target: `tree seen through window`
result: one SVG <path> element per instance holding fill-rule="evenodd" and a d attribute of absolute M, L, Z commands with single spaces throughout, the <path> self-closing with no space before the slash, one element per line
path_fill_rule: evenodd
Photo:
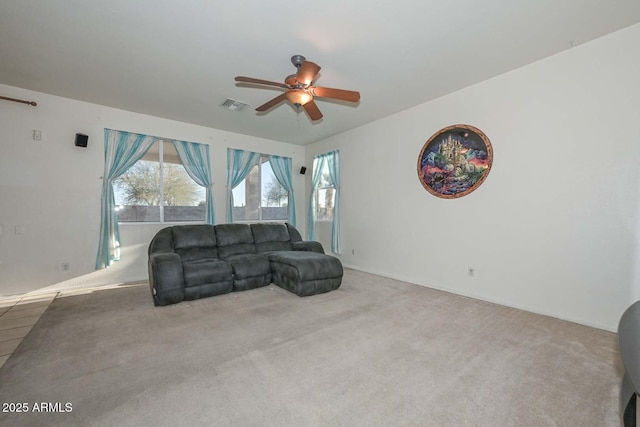
<path fill-rule="evenodd" d="M 180 161 L 172 142 L 158 141 L 152 147 L 147 154 L 124 174 L 114 181 L 115 199 L 118 211 L 119 222 L 161 222 L 204 221 L 206 214 L 206 190 L 193 181 Z"/>

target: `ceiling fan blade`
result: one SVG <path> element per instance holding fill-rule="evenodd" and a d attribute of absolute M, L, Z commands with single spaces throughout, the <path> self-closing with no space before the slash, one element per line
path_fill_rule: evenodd
<path fill-rule="evenodd" d="M 303 105 L 303 106 L 305 110 L 313 122 L 314 121 L 321 119 L 323 116 L 315 102 L 312 100 Z"/>
<path fill-rule="evenodd" d="M 308 85 L 312 83 L 319 71 L 320 71 L 321 67 L 314 63 L 310 61 L 304 61 L 299 69 L 297 74 L 297 78 L 296 78 L 298 82 L 304 85 Z"/>
<path fill-rule="evenodd" d="M 282 83 L 253 78 L 241 76 L 236 76 L 235 81 L 239 82 L 257 84 L 271 86 L 282 87 L 280 88 L 290 89 L 290 86 L 286 84 Z"/>
<path fill-rule="evenodd" d="M 334 99 L 351 102 L 358 102 L 360 99 L 360 93 L 356 91 L 353 91 L 338 89 L 322 87 L 315 87 L 311 88 L 314 95 L 315 96 Z"/>
<path fill-rule="evenodd" d="M 282 94 L 274 98 L 262 105 L 256 108 L 256 111 L 260 111 L 261 112 L 266 111 L 272 108 L 286 99 L 285 93 Z"/>

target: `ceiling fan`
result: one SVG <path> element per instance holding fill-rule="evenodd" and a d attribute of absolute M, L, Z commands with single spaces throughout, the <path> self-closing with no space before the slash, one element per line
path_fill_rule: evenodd
<path fill-rule="evenodd" d="M 350 102 L 358 102 L 360 98 L 359 92 L 346 90 L 315 86 L 313 84 L 321 68 L 320 66 L 308 60 L 303 55 L 293 55 L 291 61 L 297 69 L 296 73 L 286 77 L 284 83 L 270 81 L 241 76 L 236 76 L 235 81 L 244 83 L 255 84 L 270 86 L 286 89 L 285 92 L 262 105 L 256 108 L 256 111 L 263 112 L 272 108 L 286 100 L 290 101 L 294 106 L 298 107 L 302 106 L 313 121 L 320 120 L 323 116 L 318 107 L 314 101 L 314 97 L 333 99 Z"/>

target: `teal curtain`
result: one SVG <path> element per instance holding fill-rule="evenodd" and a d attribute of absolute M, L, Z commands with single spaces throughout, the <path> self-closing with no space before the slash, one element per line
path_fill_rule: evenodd
<path fill-rule="evenodd" d="M 215 224 L 215 218 L 211 172 L 209 149 L 209 145 L 174 140 L 173 143 L 180 159 L 190 177 L 199 185 L 206 189 L 206 224 Z"/>
<path fill-rule="evenodd" d="M 233 189 L 242 182 L 253 166 L 259 163 L 261 154 L 242 150 L 232 149 L 227 149 L 227 222 L 229 223 L 233 223 L 233 207 L 234 203 L 233 198 Z"/>
<path fill-rule="evenodd" d="M 104 129 L 104 149 L 105 157 L 101 206 L 101 218 L 99 244 L 96 262 L 96 269 L 107 268 L 115 261 L 120 260 L 120 240 L 117 214 L 114 196 L 113 181 L 124 173 L 140 159 L 144 156 L 155 141 L 155 137 L 113 130 Z"/>
<path fill-rule="evenodd" d="M 340 212 L 341 186 L 340 184 L 339 151 L 334 151 L 326 154 L 326 160 L 328 167 L 329 175 L 335 189 L 334 194 L 334 206 L 332 226 L 332 239 L 331 243 L 332 251 L 337 254 L 341 254 L 341 245 Z"/>
<path fill-rule="evenodd" d="M 309 240 L 314 240 L 315 236 L 316 207 L 316 193 L 321 183 L 322 172 L 326 164 L 329 173 L 329 179 L 334 189 L 334 206 L 332 226 L 332 230 L 331 251 L 337 254 L 341 254 L 340 207 L 340 187 L 339 164 L 339 151 L 335 150 L 315 157 L 313 165 L 312 185 L 308 219 L 309 223 L 308 230 L 308 236 Z"/>
<path fill-rule="evenodd" d="M 294 193 L 292 175 L 291 171 L 292 167 L 292 159 L 287 157 L 274 156 L 272 155 L 267 157 L 272 168 L 274 175 L 280 184 L 288 193 L 289 198 L 288 207 L 288 211 L 289 223 L 296 227 L 296 214 Z"/>
<path fill-rule="evenodd" d="M 322 173 L 326 159 L 324 155 L 315 157 L 313 163 L 312 182 L 311 193 L 308 216 L 308 240 L 315 240 L 315 231 L 316 209 L 316 199 L 315 195 L 321 182 Z"/>

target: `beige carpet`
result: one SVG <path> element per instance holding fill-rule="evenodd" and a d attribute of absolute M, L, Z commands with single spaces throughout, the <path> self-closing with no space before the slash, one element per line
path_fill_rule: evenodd
<path fill-rule="evenodd" d="M 618 391 L 622 373 L 616 334 L 347 269 L 342 288 L 331 293 L 302 298 L 274 286 L 158 308 L 153 307 L 147 286 L 124 287 L 56 299 L 0 371 L 0 401 L 28 403 L 30 412 L 17 414 L 0 413 L 0 425 L 121 426 L 548 426 L 619 426 Z M 42 402 L 55 413 L 33 413 L 33 405 Z"/>

